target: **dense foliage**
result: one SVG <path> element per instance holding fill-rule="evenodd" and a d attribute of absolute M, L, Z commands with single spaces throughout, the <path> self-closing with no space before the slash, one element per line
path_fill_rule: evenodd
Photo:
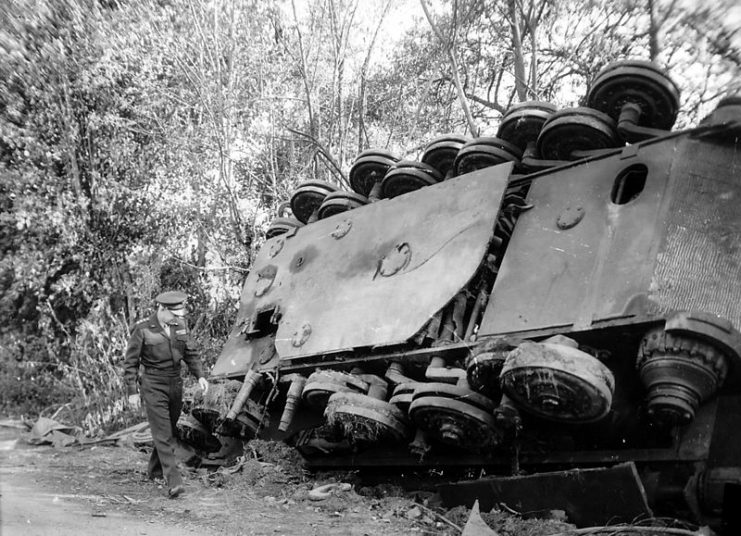
<path fill-rule="evenodd" d="M 126 418 L 120 366 L 130 324 L 151 312 L 152 298 L 163 289 L 180 288 L 192 295 L 192 323 L 207 365 L 213 362 L 233 320 L 240 287 L 271 218 L 299 181 L 314 177 L 344 185 L 353 156 L 369 147 L 386 147 L 413 158 L 432 136 L 449 131 L 492 133 L 502 112 L 515 101 L 538 98 L 564 105 L 577 105 L 591 76 L 608 61 L 624 57 L 650 58 L 667 66 L 684 91 L 684 123 L 693 123 L 740 79 L 741 57 L 729 4 L 688 10 L 672 2 L 625 0 L 616 2 L 468 0 L 430 5 L 426 17 L 419 2 L 340 0 L 275 1 L 233 0 L 11 0 L 0 8 L 0 412 L 26 414 L 65 408 L 72 419 L 92 433 Z"/>

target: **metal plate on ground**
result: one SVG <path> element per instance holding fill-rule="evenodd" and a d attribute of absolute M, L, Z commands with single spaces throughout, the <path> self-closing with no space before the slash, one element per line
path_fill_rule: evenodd
<path fill-rule="evenodd" d="M 471 507 L 477 498 L 482 512 L 487 512 L 502 503 L 508 507 L 522 513 L 536 513 L 540 511 L 559 510 L 565 511 L 570 521 L 580 527 L 629 522 L 652 515 L 643 485 L 639 477 L 634 463 L 630 462 L 607 468 L 579 469 L 510 477 L 487 477 L 473 481 L 442 485 L 438 488 L 444 504 L 448 507 L 462 504 Z"/>

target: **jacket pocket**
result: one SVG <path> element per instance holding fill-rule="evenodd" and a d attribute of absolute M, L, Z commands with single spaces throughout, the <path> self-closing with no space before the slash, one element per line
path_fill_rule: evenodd
<path fill-rule="evenodd" d="M 163 344 L 167 344 L 168 340 L 166 336 L 162 333 L 154 332 L 147 330 L 143 331 L 144 339 L 144 344 L 148 346 L 157 346 Z"/>

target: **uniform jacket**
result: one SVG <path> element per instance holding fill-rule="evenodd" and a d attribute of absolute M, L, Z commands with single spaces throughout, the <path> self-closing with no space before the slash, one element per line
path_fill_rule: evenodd
<path fill-rule="evenodd" d="M 155 312 L 151 317 L 136 324 L 133 328 L 129 341 L 124 360 L 124 378 L 129 394 L 134 394 L 138 392 L 137 385 L 138 374 L 140 364 L 146 368 L 165 371 L 174 369 L 179 372 L 181 360 L 185 362 L 191 373 L 198 378 L 204 377 L 201 362 L 194 342 L 191 338 L 185 320 L 180 317 L 170 323 L 170 338 L 166 335 L 158 320 Z"/>

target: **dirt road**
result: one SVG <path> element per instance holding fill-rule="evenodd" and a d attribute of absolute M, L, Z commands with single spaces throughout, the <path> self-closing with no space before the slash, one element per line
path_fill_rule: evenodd
<path fill-rule="evenodd" d="M 426 517 L 408 498 L 365 498 L 350 490 L 317 503 L 307 500 L 308 491 L 319 482 L 306 480 L 275 463 L 256 461 L 244 465 L 240 471 L 231 475 L 200 471 L 186 474 L 186 495 L 175 500 L 166 499 L 163 487 L 145 479 L 147 454 L 131 447 L 68 447 L 57 449 L 50 446 L 31 446 L 24 443 L 19 430 L 0 427 L 0 532 L 3 536 L 68 535 L 82 536 L 127 534 L 169 536 L 194 533 L 207 536 L 219 534 L 246 535 L 356 535 L 443 534 L 447 532 L 433 517 Z"/>

